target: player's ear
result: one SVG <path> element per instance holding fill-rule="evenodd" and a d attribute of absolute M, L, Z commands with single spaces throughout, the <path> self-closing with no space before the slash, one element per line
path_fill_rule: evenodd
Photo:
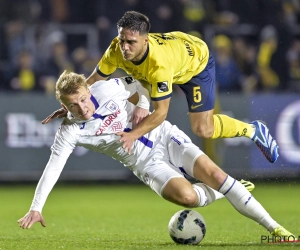
<path fill-rule="evenodd" d="M 148 35 L 146 35 L 145 40 L 146 45 L 147 44 L 149 40 Z"/>

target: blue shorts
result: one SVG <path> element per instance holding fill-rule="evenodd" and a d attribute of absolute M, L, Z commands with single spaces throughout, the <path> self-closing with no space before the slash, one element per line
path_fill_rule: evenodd
<path fill-rule="evenodd" d="M 209 59 L 207 65 L 204 70 L 197 75 L 190 79 L 191 80 L 184 84 L 177 85 L 182 89 L 185 94 L 187 99 L 189 112 L 201 112 L 210 110 L 214 108 L 216 87 L 215 86 L 215 61 L 213 56 L 210 52 Z"/>

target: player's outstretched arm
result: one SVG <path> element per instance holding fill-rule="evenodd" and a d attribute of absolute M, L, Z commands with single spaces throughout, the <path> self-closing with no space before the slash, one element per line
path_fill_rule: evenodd
<path fill-rule="evenodd" d="M 43 227 L 46 227 L 46 225 L 43 217 L 41 213 L 37 211 L 29 211 L 26 215 L 17 221 L 18 222 L 20 227 L 24 229 L 29 229 L 34 223 L 39 222 L 40 222 Z"/>
<path fill-rule="evenodd" d="M 62 108 L 60 109 L 59 109 L 55 111 L 44 119 L 42 122 L 42 124 L 46 124 L 52 121 L 53 119 L 58 118 L 62 118 L 66 116 L 67 114 L 67 110 L 63 108 Z"/>

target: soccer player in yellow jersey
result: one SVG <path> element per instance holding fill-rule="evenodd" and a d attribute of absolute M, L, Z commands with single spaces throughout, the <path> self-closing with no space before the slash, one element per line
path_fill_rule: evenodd
<path fill-rule="evenodd" d="M 137 125 L 132 131 L 123 133 L 120 140 L 123 144 L 123 148 L 130 153 L 133 142 L 162 123 L 166 119 L 172 94 L 173 84 L 178 84 L 185 94 L 188 104 L 190 122 L 193 132 L 200 137 L 207 138 L 228 138 L 244 136 L 253 140 L 261 150 L 267 159 L 273 163 L 279 157 L 277 144 L 270 134 L 266 125 L 260 121 L 254 121 L 250 123 L 246 123 L 221 114 L 214 114 L 215 90 L 215 61 L 205 42 L 196 37 L 182 32 L 158 33 L 149 33 L 150 27 L 149 19 L 141 13 L 133 11 L 127 11 L 117 23 L 118 35 L 111 43 L 93 72 L 86 81 L 91 85 L 98 80 L 105 80 L 119 67 L 149 87 L 154 112 L 144 118 L 142 109 L 137 107 L 133 117 Z"/>

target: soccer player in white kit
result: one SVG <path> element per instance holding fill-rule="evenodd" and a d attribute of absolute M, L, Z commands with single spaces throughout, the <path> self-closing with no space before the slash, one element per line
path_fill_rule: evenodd
<path fill-rule="evenodd" d="M 107 81 L 99 81 L 88 87 L 84 76 L 71 72 L 65 72 L 60 77 L 56 84 L 56 97 L 68 113 L 57 132 L 51 149 L 52 153 L 37 187 L 29 212 L 22 218 L 18 220 L 20 227 L 29 228 L 36 222 L 40 222 L 45 227 L 45 222 L 41 212 L 48 196 L 59 177 L 68 158 L 76 146 L 81 146 L 94 151 L 106 154 L 119 161 L 128 168 L 142 181 L 163 198 L 178 205 L 190 208 L 206 206 L 216 200 L 225 197 L 243 215 L 252 219 L 266 228 L 273 236 L 286 237 L 293 235 L 277 223 L 243 185 L 220 169 L 216 164 L 195 145 L 185 133 L 166 120 L 160 125 L 134 142 L 130 152 L 124 151 L 121 135 L 130 131 L 132 127 L 131 116 L 135 106 L 126 100 L 137 91 L 141 97 L 140 107 L 148 108 L 146 93 L 139 82 L 129 77 L 125 78 L 112 79 Z M 183 176 L 188 175 L 204 183 L 192 184 Z"/>

